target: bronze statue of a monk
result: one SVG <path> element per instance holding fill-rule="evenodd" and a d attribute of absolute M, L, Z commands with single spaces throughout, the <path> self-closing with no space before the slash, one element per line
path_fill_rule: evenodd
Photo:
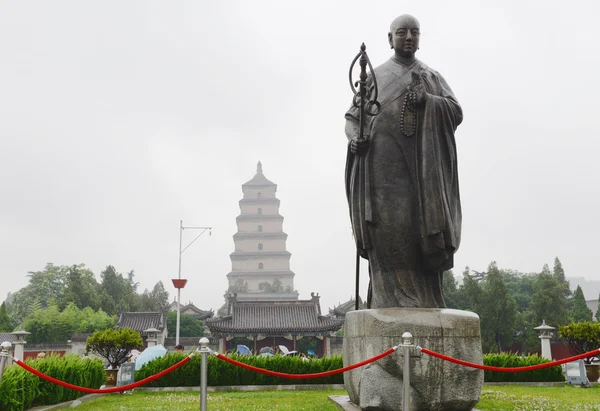
<path fill-rule="evenodd" d="M 381 108 L 379 115 L 364 119 L 366 140 L 358 140 L 358 109 L 353 106 L 346 114 L 346 134 L 349 140 L 346 170 L 346 189 L 354 235 L 360 256 L 369 260 L 370 279 L 368 297 L 368 308 L 410 307 L 429 308 L 445 308 L 442 290 L 442 272 L 453 267 L 453 256 L 459 246 L 461 230 L 461 215 L 455 139 L 455 130 L 462 120 L 462 110 L 450 87 L 440 74 L 414 57 L 419 47 L 420 25 L 414 16 L 404 15 L 393 20 L 388 37 L 395 54 L 385 63 L 374 69 Z M 364 167 L 358 167 L 359 156 L 364 156 Z M 370 75 L 367 85 L 373 91 L 374 83 Z"/>

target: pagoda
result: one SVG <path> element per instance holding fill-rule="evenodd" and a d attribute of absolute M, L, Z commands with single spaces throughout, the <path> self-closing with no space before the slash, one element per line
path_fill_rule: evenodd
<path fill-rule="evenodd" d="M 232 270 L 227 276 L 229 284 L 229 292 L 237 294 L 237 301 L 283 301 L 298 300 L 298 295 L 293 282 L 295 274 L 290 270 L 290 261 L 291 253 L 286 250 L 287 234 L 283 232 L 283 217 L 279 213 L 280 200 L 276 196 L 277 185 L 266 178 L 263 173 L 262 164 L 258 161 L 256 175 L 250 180 L 242 185 L 243 197 L 239 202 L 241 212 L 237 219 L 237 233 L 233 236 L 235 247 L 234 252 L 230 254 L 232 265 Z"/>

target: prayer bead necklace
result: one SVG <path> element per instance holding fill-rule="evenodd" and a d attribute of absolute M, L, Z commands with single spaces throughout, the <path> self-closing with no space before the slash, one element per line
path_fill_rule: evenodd
<path fill-rule="evenodd" d="M 401 118 L 400 125 L 401 131 L 406 137 L 410 137 L 415 134 L 417 121 L 416 96 L 416 93 L 412 90 L 410 88 L 406 95 L 402 106 L 401 113 Z M 410 131 L 405 129 L 405 116 L 408 110 L 412 115 L 412 119 L 411 123 Z"/>

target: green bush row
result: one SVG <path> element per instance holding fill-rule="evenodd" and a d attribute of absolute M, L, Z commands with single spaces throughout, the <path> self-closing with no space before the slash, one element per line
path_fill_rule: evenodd
<path fill-rule="evenodd" d="M 343 384 L 343 377 L 341 373 L 328 377 L 301 380 L 268 376 L 230 364 L 211 355 L 207 360 L 208 386 L 246 385 L 280 385 L 303 384 Z M 291 356 L 259 357 L 232 355 L 229 357 L 244 363 L 269 370 L 295 374 L 309 374 L 333 370 L 343 367 L 341 355 L 308 361 L 303 361 L 298 357 Z M 556 366 L 539 370 L 523 372 L 502 372 L 484 371 L 484 378 L 486 382 L 558 382 L 565 380 L 560 366 Z M 161 378 L 148 384 L 149 387 L 199 386 L 200 382 L 200 367 L 201 359 L 199 355 L 195 355 L 190 362 Z M 536 355 L 522 356 L 506 353 L 500 354 L 485 354 L 483 358 L 484 365 L 502 367 L 522 367 L 546 363 L 550 361 Z M 156 374 L 182 360 L 186 355 L 179 353 L 172 353 L 145 364 L 135 375 L 136 381 Z"/>
<path fill-rule="evenodd" d="M 484 371 L 484 382 L 550 382 L 565 381 L 561 365 L 533 371 L 521 372 L 506 372 Z M 500 367 L 520 367 L 536 365 L 550 362 L 550 361 L 537 355 L 521 356 L 509 353 L 502 353 L 498 354 L 484 354 L 483 359 L 484 365 Z"/>
<path fill-rule="evenodd" d="M 60 386 L 42 379 L 15 364 L 6 368 L 0 386 L 0 411 L 22 411 L 33 406 L 54 404 L 75 399 L 84 394 L 83 393 Z M 74 385 L 97 389 L 105 382 L 106 376 L 102 362 L 98 359 L 82 359 L 76 355 L 68 355 L 63 357 L 51 355 L 44 359 L 26 360 L 26 364 L 49 376 Z"/>
<path fill-rule="evenodd" d="M 337 374 L 332 376 L 309 379 L 292 379 L 269 376 L 239 367 L 217 358 L 209 354 L 207 364 L 208 386 L 251 385 L 281 385 L 304 384 L 343 384 L 343 374 Z M 274 371 L 296 374 L 312 374 L 342 368 L 343 364 L 341 355 L 303 361 L 300 357 L 291 356 L 258 357 L 250 356 L 230 355 L 229 357 L 246 364 Z M 200 355 L 196 353 L 189 362 L 163 377 L 148 384 L 149 387 L 200 386 L 200 369 L 201 359 Z M 154 360 L 146 364 L 134 374 L 137 381 L 160 372 L 180 361 L 186 356 L 181 353 L 170 353 L 165 356 Z"/>

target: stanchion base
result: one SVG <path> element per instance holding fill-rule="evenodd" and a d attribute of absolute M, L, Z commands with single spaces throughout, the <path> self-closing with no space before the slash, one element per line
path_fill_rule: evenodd
<path fill-rule="evenodd" d="M 479 319 L 475 313 L 449 309 L 391 308 L 353 311 L 346 314 L 345 330 L 343 351 L 344 365 L 357 363 L 400 343 L 402 334 L 407 331 L 414 335 L 413 343 L 450 356 L 472 362 L 482 364 L 482 354 Z M 410 361 L 411 411 L 470 411 L 478 403 L 483 383 L 483 371 L 466 367 L 429 357 L 412 348 Z M 403 355 L 401 347 L 395 353 L 367 366 L 344 373 L 344 382 L 351 401 L 363 410 L 402 411 L 403 398 Z"/>

